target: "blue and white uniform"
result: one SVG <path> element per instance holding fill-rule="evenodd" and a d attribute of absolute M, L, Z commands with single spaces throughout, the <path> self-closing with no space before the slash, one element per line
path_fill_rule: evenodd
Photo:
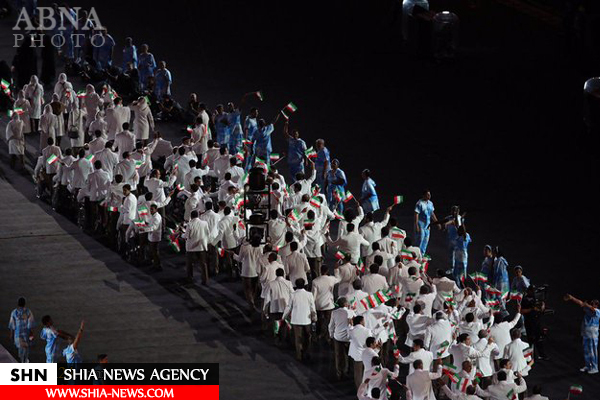
<path fill-rule="evenodd" d="M 254 153 L 256 157 L 263 159 L 266 163 L 270 163 L 270 155 L 272 151 L 271 134 L 274 130 L 273 124 L 268 124 L 263 127 L 258 129 L 254 137 Z"/>
<path fill-rule="evenodd" d="M 140 86 L 141 90 L 145 90 L 147 82 L 148 77 L 153 76 L 157 65 L 154 57 L 152 53 L 143 53 L 138 55 L 138 69 L 140 82 Z"/>
<path fill-rule="evenodd" d="M 234 156 L 239 150 L 242 147 L 243 133 L 241 122 L 241 115 L 239 110 L 235 110 L 227 114 L 228 128 L 230 132 L 228 146 L 229 144 L 229 153 Z"/>
<path fill-rule="evenodd" d="M 364 213 L 373 212 L 379 209 L 379 205 L 378 198 L 375 188 L 376 184 L 371 178 L 367 178 L 363 183 L 361 193 L 361 198 L 364 199 L 361 204 L 363 209 Z"/>
<path fill-rule="evenodd" d="M 317 157 L 315 161 L 316 177 L 316 182 L 322 189 L 325 182 L 325 177 L 327 173 L 331 168 L 330 151 L 325 147 L 317 152 Z M 325 164 L 327 164 L 327 169 L 325 169 Z"/>
<path fill-rule="evenodd" d="M 598 372 L 598 343 L 600 319 L 600 309 L 591 310 L 585 307 L 584 312 L 584 318 L 582 322 L 581 331 L 583 343 L 585 366 L 588 372 Z"/>
<path fill-rule="evenodd" d="M 288 144 L 288 156 L 287 154 L 289 170 L 292 180 L 296 180 L 296 174 L 301 172 L 302 174 L 304 171 L 304 160 L 305 152 L 307 148 L 306 144 L 303 140 L 299 138 L 297 139 L 290 137 Z"/>
<path fill-rule="evenodd" d="M 498 257 L 494 260 L 493 269 L 493 279 L 492 286 L 499 290 L 503 293 L 507 293 L 510 289 L 510 285 L 508 273 L 508 264 L 507 260 L 503 257 Z"/>
<path fill-rule="evenodd" d="M 169 70 L 165 68 L 166 69 L 161 69 L 156 72 L 155 79 L 155 94 L 160 102 L 164 95 L 171 95 L 172 76 Z"/>
<path fill-rule="evenodd" d="M 468 262 L 468 246 L 471 242 L 471 237 L 467 232 L 465 237 L 459 236 L 455 239 L 454 256 L 454 260 L 453 277 L 456 283 L 459 288 L 463 288 L 462 279 L 464 277 L 466 278 Z"/>
<path fill-rule="evenodd" d="M 430 234 L 430 229 L 431 217 L 435 209 L 433 204 L 430 200 L 426 200 L 420 199 L 416 204 L 415 209 L 415 213 L 418 214 L 418 222 L 419 232 L 415 232 L 416 243 L 420 249 L 422 254 L 425 254 L 426 252 Z"/>
<path fill-rule="evenodd" d="M 131 45 L 133 46 L 127 46 L 123 48 L 123 54 L 122 59 L 123 63 L 122 66 L 123 70 L 127 70 L 127 63 L 131 62 L 136 69 L 138 66 L 138 62 L 137 49 L 135 45 Z"/>
<path fill-rule="evenodd" d="M 35 324 L 32 312 L 27 307 L 19 307 L 11 312 L 8 328 L 14 331 L 14 343 L 18 350 L 19 358 L 21 362 L 28 362 L 30 345 L 30 339 L 31 331 Z"/>
<path fill-rule="evenodd" d="M 334 200 L 333 193 L 337 188 L 341 193 L 345 193 L 345 188 L 347 184 L 346 177 L 344 171 L 339 168 L 336 171 L 332 170 L 328 171 L 326 178 L 327 190 L 327 200 L 331 210 L 333 210 L 335 207 L 336 200 Z M 339 212 L 343 212 L 343 202 L 340 202 L 338 208 Z M 341 184 L 333 183 L 340 180 L 342 180 Z"/>
<path fill-rule="evenodd" d="M 58 339 L 58 334 L 53 328 L 45 327 L 40 331 L 40 338 L 46 341 L 45 351 L 46 355 L 46 363 L 52 363 L 56 362 Z"/>
<path fill-rule="evenodd" d="M 216 131 L 216 141 L 221 145 L 228 146 L 230 137 L 229 132 L 230 132 L 229 128 L 228 113 L 224 112 L 221 114 L 215 114 L 214 120 Z"/>
<path fill-rule="evenodd" d="M 68 364 L 77 364 L 82 362 L 82 359 L 80 355 L 77 350 L 73 348 L 73 344 L 68 345 L 63 351 L 63 355 L 64 355 Z"/>

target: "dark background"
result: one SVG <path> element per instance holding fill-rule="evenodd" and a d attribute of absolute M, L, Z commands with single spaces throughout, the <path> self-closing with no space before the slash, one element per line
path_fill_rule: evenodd
<path fill-rule="evenodd" d="M 117 61 L 126 36 L 132 36 L 136 45 L 148 43 L 157 60 L 166 60 L 174 78 L 173 93 L 183 105 L 191 91 L 212 109 L 217 103 L 237 102 L 244 92 L 262 90 L 266 99 L 260 106 L 261 115 L 268 120 L 290 100 L 300 108 L 291 121 L 309 145 L 319 137 L 325 138 L 334 158 L 339 158 L 354 193 L 360 193 L 360 170 L 370 167 L 384 206 L 390 203 L 393 195 L 404 194 L 407 203 L 395 211 L 409 233 L 413 205 L 424 187 L 431 189 L 438 216 L 445 215 L 455 203 L 468 213 L 467 226 L 473 238 L 469 270 L 479 269 L 483 244 L 501 245 L 511 266 L 520 264 L 535 284 L 550 283 L 550 305 L 558 313 L 547 321 L 551 329 L 549 352 L 553 361 L 537 364 L 529 383 L 544 382 L 553 398 L 561 398 L 570 384 L 579 383 L 588 388 L 582 398 L 593 398 L 594 379 L 577 373 L 583 362 L 579 334 L 581 311 L 560 301 L 566 291 L 587 299 L 600 297 L 596 258 L 598 238 L 598 179 L 595 135 L 587 133 L 582 122 L 583 83 L 599 69 L 567 45 L 561 24 L 550 24 L 517 9 L 494 2 L 432 1 L 431 9 L 453 11 L 460 16 L 460 48 L 455 61 L 441 64 L 420 56 L 401 42 L 399 4 L 391 1 L 190 1 L 150 2 L 131 0 L 118 2 L 79 1 L 75 5 L 94 8 L 117 42 Z M 443 236 L 433 231 L 431 242 L 435 268 L 446 268 Z M 281 128 L 274 133 L 274 152 L 286 151 Z"/>

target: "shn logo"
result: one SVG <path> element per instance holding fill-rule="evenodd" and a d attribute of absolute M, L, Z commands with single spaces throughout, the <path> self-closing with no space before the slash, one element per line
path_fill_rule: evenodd
<path fill-rule="evenodd" d="M 44 382 L 48 380 L 48 371 L 45 369 L 19 369 L 15 368 L 11 370 L 11 381 L 14 382 L 24 381 L 31 382 L 44 381 Z"/>

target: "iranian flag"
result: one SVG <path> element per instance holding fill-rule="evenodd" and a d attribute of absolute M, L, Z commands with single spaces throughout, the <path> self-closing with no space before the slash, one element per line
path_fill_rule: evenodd
<path fill-rule="evenodd" d="M 180 191 L 183 191 L 184 190 L 184 186 L 183 185 L 179 183 L 179 184 L 176 185 L 176 189 Z"/>
<path fill-rule="evenodd" d="M 400 351 L 395 345 L 393 349 L 393 354 L 394 358 L 399 358 L 400 354 Z"/>
<path fill-rule="evenodd" d="M 470 383 L 469 379 L 462 378 L 461 377 L 457 383 L 456 387 L 460 392 L 465 393 L 466 393 L 467 387 L 468 387 Z"/>
<path fill-rule="evenodd" d="M 495 288 L 488 285 L 487 285 L 485 289 L 486 293 L 493 296 L 501 296 L 502 294 L 503 293 L 499 290 Z"/>
<path fill-rule="evenodd" d="M 108 208 L 109 213 L 110 212 L 116 212 L 118 211 L 118 207 L 110 206 Z"/>
<path fill-rule="evenodd" d="M 359 259 L 356 266 L 357 269 L 360 273 L 364 273 L 365 271 L 365 266 L 362 257 L 359 257 Z"/>
<path fill-rule="evenodd" d="M 254 93 L 259 100 L 261 101 L 265 100 L 264 99 L 262 91 L 259 90 Z"/>
<path fill-rule="evenodd" d="M 225 256 L 225 249 L 223 248 L 217 248 L 218 256 L 222 258 Z"/>
<path fill-rule="evenodd" d="M 416 295 L 416 293 L 407 293 L 405 297 L 405 302 L 409 302 L 408 303 L 412 302 L 414 298 Z"/>
<path fill-rule="evenodd" d="M 244 203 L 244 199 L 241 197 L 238 198 L 238 199 L 234 201 L 234 207 L 236 208 L 240 208 Z"/>
<path fill-rule="evenodd" d="M 517 399 L 517 397 L 516 393 L 514 389 L 511 389 L 506 395 L 507 399 L 509 400 L 513 400 Z"/>
<path fill-rule="evenodd" d="M 270 161 L 273 162 L 275 162 L 279 160 L 280 158 L 280 154 L 278 153 L 271 153 L 270 157 Z"/>
<path fill-rule="evenodd" d="M 193 126 L 192 125 L 188 125 L 186 130 L 187 130 L 188 133 L 192 134 L 194 129 L 193 130 Z"/>
<path fill-rule="evenodd" d="M 292 114 L 297 111 L 298 108 L 297 107 L 293 102 L 289 102 L 285 107 L 283 110 L 285 113 Z"/>
<path fill-rule="evenodd" d="M 456 374 L 458 370 L 458 368 L 449 362 L 442 364 L 443 371 L 444 373 L 449 374 Z"/>
<path fill-rule="evenodd" d="M 301 217 L 301 215 L 299 211 L 298 210 L 294 210 L 287 216 L 291 219 L 295 221 L 299 221 Z"/>
<path fill-rule="evenodd" d="M 415 258 L 412 252 L 406 251 L 407 250 L 402 250 L 400 254 L 403 261 L 404 260 L 414 260 Z"/>
<path fill-rule="evenodd" d="M 386 393 L 388 398 L 391 398 L 392 394 L 392 391 L 390 387 L 388 386 L 386 386 Z"/>
<path fill-rule="evenodd" d="M 3 79 L 0 82 L 1 87 L 5 90 L 10 88 L 10 83 Z"/>
<path fill-rule="evenodd" d="M 523 350 L 523 354 L 525 358 L 531 358 L 533 355 L 533 348 L 531 347 L 527 347 L 527 348 Z"/>
<path fill-rule="evenodd" d="M 244 145 L 248 146 L 252 146 L 253 142 L 249 140 L 245 139 L 244 138 L 243 143 Z"/>
<path fill-rule="evenodd" d="M 449 346 L 449 344 L 450 344 L 448 340 L 445 341 L 439 344 L 437 354 L 438 357 L 441 357 L 445 352 Z"/>
<path fill-rule="evenodd" d="M 402 204 L 404 200 L 403 196 L 399 195 L 398 196 L 394 196 L 394 204 L 397 205 Z"/>
<path fill-rule="evenodd" d="M 94 155 L 93 154 L 89 154 L 89 155 L 85 157 L 88 161 L 93 162 L 94 158 Z"/>
<path fill-rule="evenodd" d="M 391 237 L 394 239 L 405 239 L 406 235 L 404 231 L 402 229 L 395 227 L 391 229 Z"/>
<path fill-rule="evenodd" d="M 241 150 L 237 152 L 235 156 L 237 159 L 243 162 L 245 158 L 244 156 L 244 152 Z"/>
<path fill-rule="evenodd" d="M 380 304 L 384 303 L 390 299 L 390 297 L 389 297 L 381 291 L 377 291 L 374 295 L 379 303 Z"/>
<path fill-rule="evenodd" d="M 577 395 L 582 394 L 583 390 L 582 386 L 580 385 L 572 385 L 569 390 L 570 395 L 571 394 L 575 394 Z"/>
<path fill-rule="evenodd" d="M 174 239 L 176 240 L 170 240 L 169 242 L 169 246 L 177 253 L 179 253 L 181 250 L 178 239 Z"/>
<path fill-rule="evenodd" d="M 335 254 L 335 258 L 339 260 L 344 260 L 347 255 L 347 253 L 341 250 L 338 250 Z"/>
<path fill-rule="evenodd" d="M 78 98 L 82 98 L 86 97 L 86 92 L 85 90 L 81 90 L 77 92 L 77 96 Z"/>
<path fill-rule="evenodd" d="M 487 282 L 487 276 L 482 272 L 476 272 L 468 275 L 474 280 L 472 281 L 478 282 L 476 281 Z"/>
<path fill-rule="evenodd" d="M 312 146 L 306 150 L 305 151 L 305 156 L 308 158 L 315 158 L 317 157 L 317 153 Z"/>
<path fill-rule="evenodd" d="M 350 191 L 346 191 L 345 195 L 344 196 L 343 202 L 346 203 L 353 199 L 354 197 Z"/>
<path fill-rule="evenodd" d="M 376 305 L 380 305 L 379 304 L 374 296 L 375 295 L 370 295 L 367 297 L 367 301 L 369 306 L 368 308 L 372 308 L 378 306 Z"/>
<path fill-rule="evenodd" d="M 341 220 L 344 218 L 337 210 L 334 210 L 333 214 L 336 219 Z"/>
<path fill-rule="evenodd" d="M 459 380 L 458 375 L 456 373 L 452 373 L 444 371 L 445 373 L 449 378 L 452 383 L 457 383 Z"/>
<path fill-rule="evenodd" d="M 138 160 L 136 161 L 135 162 L 135 168 L 138 169 L 143 165 L 143 161 L 142 160 Z"/>
<path fill-rule="evenodd" d="M 11 110 L 9 110 L 9 116 L 13 117 L 11 116 L 15 113 L 17 113 L 18 115 L 22 115 L 24 112 L 24 110 L 22 108 L 18 107 Z"/>
<path fill-rule="evenodd" d="M 140 219 L 138 220 L 133 221 L 135 225 L 136 226 L 138 227 L 142 227 L 146 226 L 146 222 L 144 220 Z"/>
<path fill-rule="evenodd" d="M 149 211 L 147 207 L 146 206 L 142 206 L 138 208 L 138 214 L 141 216 L 147 216 L 149 213 Z"/>
<path fill-rule="evenodd" d="M 523 297 L 522 293 L 519 292 L 515 290 L 514 290 L 510 292 L 510 298 L 511 300 L 515 300 L 519 302 L 521 301 Z"/>
<path fill-rule="evenodd" d="M 51 155 L 51 156 L 47 158 L 46 162 L 50 165 L 54 164 L 57 160 L 58 162 L 58 156 L 57 156 L 54 154 Z"/>
<path fill-rule="evenodd" d="M 338 202 L 343 201 L 341 200 L 345 198 L 345 193 L 341 190 L 344 190 L 340 188 L 336 188 L 333 192 L 333 196 L 336 201 Z"/>
<path fill-rule="evenodd" d="M 311 205 L 317 208 L 320 208 L 321 206 L 321 198 L 317 196 L 313 196 L 315 197 L 312 197 L 309 203 Z"/>

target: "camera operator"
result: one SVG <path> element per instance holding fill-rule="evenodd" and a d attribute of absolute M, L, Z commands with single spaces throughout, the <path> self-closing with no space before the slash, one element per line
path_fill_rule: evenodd
<path fill-rule="evenodd" d="M 535 360 L 546 360 L 550 359 L 546 355 L 543 344 L 543 336 L 542 319 L 545 309 L 545 301 L 537 298 L 536 295 L 536 288 L 531 284 L 527 289 L 524 297 L 521 303 L 521 313 L 524 317 L 524 323 L 527 334 L 527 340 L 529 344 L 533 345 Z"/>

